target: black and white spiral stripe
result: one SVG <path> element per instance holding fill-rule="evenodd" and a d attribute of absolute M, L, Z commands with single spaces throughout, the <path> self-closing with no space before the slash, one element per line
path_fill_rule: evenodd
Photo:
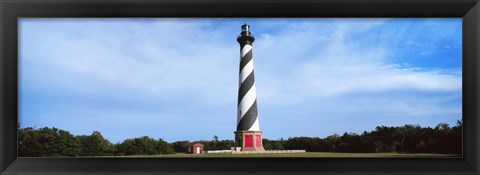
<path fill-rule="evenodd" d="M 252 51 L 252 44 L 244 44 L 241 50 L 240 73 L 239 82 L 238 105 L 237 130 L 260 131 L 259 127 L 257 107 L 256 96 L 256 91 L 254 77 L 254 73 Z"/>

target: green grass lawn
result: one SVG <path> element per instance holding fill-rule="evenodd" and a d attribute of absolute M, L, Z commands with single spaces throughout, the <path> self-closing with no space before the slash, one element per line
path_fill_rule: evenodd
<path fill-rule="evenodd" d="M 146 155 L 124 156 L 113 156 L 115 157 L 124 158 L 128 157 L 133 158 L 429 158 L 442 157 L 447 158 L 456 157 L 460 157 L 459 155 L 451 154 L 430 154 L 422 153 L 414 154 L 392 153 L 345 153 L 323 152 L 307 152 L 305 153 L 295 153 L 273 154 L 192 154 L 178 153 L 174 154 L 152 155 Z"/>

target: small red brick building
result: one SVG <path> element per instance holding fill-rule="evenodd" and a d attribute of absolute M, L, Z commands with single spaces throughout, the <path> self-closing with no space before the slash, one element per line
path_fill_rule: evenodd
<path fill-rule="evenodd" d="M 188 144 L 187 148 L 187 152 L 185 153 L 190 154 L 199 154 L 203 152 L 204 145 L 202 143 L 198 142 L 193 142 L 189 144 Z"/>

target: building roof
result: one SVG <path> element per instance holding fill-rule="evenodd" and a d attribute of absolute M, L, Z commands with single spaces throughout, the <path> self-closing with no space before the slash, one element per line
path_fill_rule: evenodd
<path fill-rule="evenodd" d="M 196 142 L 189 143 L 188 146 L 205 146 L 200 142 L 196 141 Z"/>

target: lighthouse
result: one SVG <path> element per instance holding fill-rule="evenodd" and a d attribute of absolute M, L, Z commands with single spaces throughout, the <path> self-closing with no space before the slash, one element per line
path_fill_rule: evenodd
<path fill-rule="evenodd" d="M 240 45 L 240 55 L 239 78 L 238 104 L 237 117 L 237 127 L 235 133 L 235 146 L 242 151 L 264 151 L 261 132 L 259 126 L 259 121 L 257 107 L 256 89 L 254 75 L 254 70 L 252 50 L 252 45 L 255 39 L 250 30 L 250 26 L 246 24 L 241 26 L 241 34 L 237 37 L 237 41 Z"/>

